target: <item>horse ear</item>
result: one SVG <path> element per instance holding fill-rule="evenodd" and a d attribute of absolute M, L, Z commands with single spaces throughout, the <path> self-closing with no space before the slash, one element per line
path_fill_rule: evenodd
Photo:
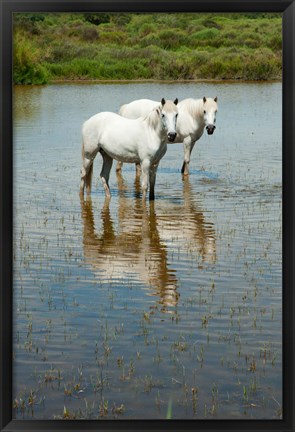
<path fill-rule="evenodd" d="M 166 102 L 164 98 L 162 98 L 161 102 L 162 106 L 164 106 Z"/>
<path fill-rule="evenodd" d="M 177 105 L 178 103 L 178 99 L 177 97 L 174 101 L 174 104 Z"/>
<path fill-rule="evenodd" d="M 206 103 L 206 97 L 203 97 L 203 102 Z"/>
<path fill-rule="evenodd" d="M 214 99 L 215 102 L 219 101 L 218 100 L 217 95 Z"/>

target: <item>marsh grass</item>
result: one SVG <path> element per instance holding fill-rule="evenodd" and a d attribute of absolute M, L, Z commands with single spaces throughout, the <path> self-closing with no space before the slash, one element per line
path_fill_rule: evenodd
<path fill-rule="evenodd" d="M 47 69 L 41 64 L 42 60 L 42 56 L 41 51 L 37 46 L 28 39 L 22 35 L 16 33 L 14 40 L 14 54 L 13 75 L 15 84 L 45 84 L 48 80 L 50 75 Z"/>
<path fill-rule="evenodd" d="M 199 79 L 227 79 L 264 80 L 281 78 L 282 64 L 281 58 L 282 36 L 281 28 L 282 20 L 280 14 L 239 14 L 235 16 L 231 14 L 92 14 L 17 14 L 15 18 L 14 32 L 14 82 L 18 84 L 43 84 L 49 81 L 69 79 L 126 80 L 151 79 L 158 80 Z"/>

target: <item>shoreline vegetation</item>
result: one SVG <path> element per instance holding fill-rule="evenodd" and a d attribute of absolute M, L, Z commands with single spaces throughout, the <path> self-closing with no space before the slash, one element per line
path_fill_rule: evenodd
<path fill-rule="evenodd" d="M 52 84 L 94 84 L 98 83 L 103 84 L 132 84 L 153 83 L 157 83 L 174 84 L 176 81 L 174 80 L 143 79 L 131 79 L 129 80 L 119 79 L 64 79 L 54 79 L 49 82 Z M 179 79 L 176 83 L 214 83 L 219 84 L 236 83 L 234 84 L 243 83 L 252 83 L 259 84 L 272 83 L 283 82 L 281 77 L 267 80 L 246 80 L 238 78 L 236 79 Z"/>
<path fill-rule="evenodd" d="M 161 82 L 226 81 L 276 81 L 282 79 L 282 16 L 278 13 L 228 13 L 218 14 L 200 13 L 156 14 L 117 13 L 15 13 L 14 18 L 14 57 L 13 78 L 14 84 L 45 84 L 57 82 Z"/>

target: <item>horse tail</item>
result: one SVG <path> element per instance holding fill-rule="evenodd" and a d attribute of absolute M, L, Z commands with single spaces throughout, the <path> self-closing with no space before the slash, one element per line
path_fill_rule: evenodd
<path fill-rule="evenodd" d="M 85 167 L 85 150 L 84 139 L 82 142 L 82 162 L 81 175 L 80 194 L 84 194 L 84 189 L 86 185 L 86 188 L 87 194 L 91 193 L 91 188 L 93 172 L 93 161 L 89 166 L 88 163 Z"/>
<path fill-rule="evenodd" d="M 82 160 L 84 160 L 85 152 L 84 145 L 84 141 L 82 141 Z"/>
<path fill-rule="evenodd" d="M 86 191 L 88 195 L 91 191 L 92 180 L 93 174 L 93 163 L 91 163 L 91 164 L 85 178 L 85 181 Z"/>

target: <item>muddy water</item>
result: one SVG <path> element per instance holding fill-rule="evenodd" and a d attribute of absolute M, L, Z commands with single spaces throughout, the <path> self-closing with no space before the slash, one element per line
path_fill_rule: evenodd
<path fill-rule="evenodd" d="M 20 419 L 95 418 L 279 419 L 282 414 L 282 188 L 281 84 L 145 84 L 55 85 L 43 87 L 16 87 L 14 93 L 14 417 Z M 155 203 L 142 202 L 134 167 L 126 164 L 120 177 L 113 170 L 110 180 L 112 198 L 109 204 L 105 202 L 103 188 L 99 181 L 100 159 L 95 160 L 93 192 L 90 199 L 81 202 L 78 195 L 81 152 L 81 125 L 90 115 L 103 110 L 117 111 L 120 105 L 137 98 L 148 97 L 152 99 L 198 97 L 204 96 L 219 97 L 217 128 L 213 136 L 204 135 L 193 150 L 189 178 L 183 179 L 180 172 L 183 154 L 182 144 L 170 144 L 158 170 Z"/>

